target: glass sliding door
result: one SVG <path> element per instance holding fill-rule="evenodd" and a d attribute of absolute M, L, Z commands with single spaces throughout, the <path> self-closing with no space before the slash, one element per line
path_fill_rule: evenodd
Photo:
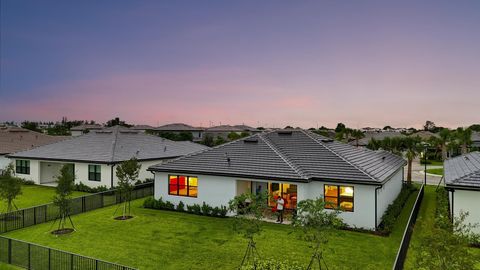
<path fill-rule="evenodd" d="M 269 182 L 268 185 L 269 190 L 269 194 L 271 198 L 271 200 L 269 200 L 269 206 L 274 207 L 276 206 L 276 201 L 278 197 L 282 197 L 284 199 L 285 203 L 285 209 L 289 209 L 291 210 L 296 209 L 297 203 L 297 185 L 291 184 L 287 184 L 275 182 Z"/>

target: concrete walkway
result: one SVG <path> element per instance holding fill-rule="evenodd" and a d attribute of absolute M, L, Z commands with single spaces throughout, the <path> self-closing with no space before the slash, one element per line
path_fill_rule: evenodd
<path fill-rule="evenodd" d="M 420 183 L 424 183 L 424 165 L 420 164 L 419 160 L 415 159 L 412 164 L 412 181 Z M 438 185 L 440 181 L 442 178 L 442 176 L 427 173 L 427 184 L 430 185 Z M 427 165 L 427 169 L 439 168 L 443 168 L 443 166 L 433 165 L 435 166 L 429 165 Z M 405 178 L 406 180 L 407 170 L 407 166 L 405 166 Z"/>

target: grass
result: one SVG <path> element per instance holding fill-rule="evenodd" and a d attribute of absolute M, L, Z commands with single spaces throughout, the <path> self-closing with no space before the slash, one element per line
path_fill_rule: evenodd
<path fill-rule="evenodd" d="M 414 229 L 407 255 L 405 265 L 405 269 L 415 269 L 414 265 L 415 259 L 417 255 L 417 250 L 420 244 L 421 238 L 427 234 L 433 227 L 435 222 L 436 200 L 436 191 L 435 193 L 436 186 L 426 186 L 424 197 Z M 471 248 L 470 250 L 473 256 L 478 257 L 478 261 L 480 262 L 480 249 L 476 248 Z M 480 270 L 480 263 L 475 266 Z"/>
<path fill-rule="evenodd" d="M 52 199 L 55 193 L 55 188 L 51 187 L 35 185 L 22 185 L 22 194 L 18 196 L 16 200 L 14 201 L 19 209 L 26 208 L 38 205 L 40 205 L 52 202 Z M 6 204 L 4 201 L 0 201 L 0 213 L 6 210 Z M 74 192 L 72 196 L 77 197 L 88 193 L 80 192 Z"/>
<path fill-rule="evenodd" d="M 133 201 L 132 207 L 135 218 L 125 221 L 117 221 L 112 219 L 116 206 L 100 209 L 72 217 L 78 231 L 68 236 L 54 237 L 49 232 L 51 224 L 44 224 L 8 233 L 6 236 L 109 261 L 143 269 L 157 269 L 160 264 L 163 269 L 234 269 L 240 262 L 247 244 L 246 240 L 232 230 L 233 219 L 206 217 L 183 213 L 146 209 L 141 207 L 144 199 Z M 391 269 L 407 220 L 415 199 L 416 192 L 409 199 L 392 233 L 388 238 L 366 233 L 339 230 L 332 232 L 325 255 L 325 259 L 330 269 Z M 309 261 L 310 251 L 307 243 L 299 239 L 298 234 L 292 232 L 292 226 L 265 223 L 263 233 L 257 238 L 257 248 L 262 257 L 305 263 Z"/>
<path fill-rule="evenodd" d="M 13 270 L 22 269 L 24 268 L 20 268 L 12 265 L 6 264 L 0 262 L 0 270 Z"/>
<path fill-rule="evenodd" d="M 443 172 L 443 168 L 436 168 L 428 169 L 427 167 L 427 173 L 439 175 L 443 175 L 444 171 Z"/>
<path fill-rule="evenodd" d="M 443 166 L 443 161 L 431 160 L 427 160 L 427 167 L 428 165 L 433 166 Z M 421 165 L 424 165 L 423 161 L 425 160 L 421 159 L 420 162 Z"/>

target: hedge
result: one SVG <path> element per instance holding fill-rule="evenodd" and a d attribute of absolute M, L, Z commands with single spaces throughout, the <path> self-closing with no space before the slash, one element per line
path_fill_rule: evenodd
<path fill-rule="evenodd" d="M 382 221 L 378 228 L 379 233 L 387 235 L 391 233 L 394 227 L 398 217 L 401 213 L 403 208 L 407 201 L 409 197 L 413 192 L 417 190 L 415 186 L 407 184 L 404 184 L 401 191 L 393 203 L 388 206 L 387 209 L 382 217 Z"/>
<path fill-rule="evenodd" d="M 152 197 L 149 197 L 144 201 L 143 206 L 145 208 L 153 209 L 174 211 L 191 213 L 192 214 L 208 216 L 217 217 L 226 217 L 228 210 L 226 206 L 217 207 L 213 207 L 203 202 L 202 206 L 198 204 L 189 205 L 185 205 L 181 200 L 176 207 L 172 202 L 165 201 L 161 198 L 157 200 Z"/>

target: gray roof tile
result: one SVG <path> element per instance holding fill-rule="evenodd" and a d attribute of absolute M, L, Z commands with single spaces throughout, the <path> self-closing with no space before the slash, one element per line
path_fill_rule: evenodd
<path fill-rule="evenodd" d="M 480 152 L 472 152 L 467 154 L 446 160 L 444 163 L 445 183 L 449 186 L 460 186 L 467 187 L 480 188 Z"/>
<path fill-rule="evenodd" d="M 325 179 L 349 181 L 374 182 L 382 182 L 406 164 L 403 158 L 384 151 L 373 151 L 337 142 L 311 132 L 302 130 L 284 130 L 258 134 L 201 152 L 190 155 L 159 165 L 150 167 L 153 171 L 169 171 L 229 175 L 239 175 L 248 177 L 279 178 L 301 181 L 308 181 L 314 179 Z"/>

